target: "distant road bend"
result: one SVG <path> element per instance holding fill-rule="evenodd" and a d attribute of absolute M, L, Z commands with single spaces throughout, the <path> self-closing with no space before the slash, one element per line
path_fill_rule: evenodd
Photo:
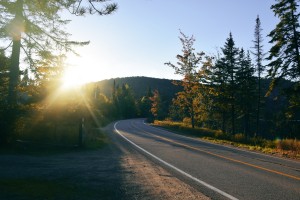
<path fill-rule="evenodd" d="M 117 134 L 132 145 L 139 151 L 153 161 L 171 172 L 171 173 L 213 199 L 281 199 L 285 199 L 289 200 L 296 199 L 300 200 L 300 162 L 292 160 L 279 158 L 220 145 L 210 143 L 199 140 L 178 135 L 165 130 L 152 127 L 144 123 L 143 119 L 133 119 L 131 120 L 125 120 L 115 123 L 114 127 Z"/>

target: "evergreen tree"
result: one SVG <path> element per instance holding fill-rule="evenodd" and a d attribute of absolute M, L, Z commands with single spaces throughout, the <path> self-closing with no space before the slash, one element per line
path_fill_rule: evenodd
<path fill-rule="evenodd" d="M 4 51 L 0 51 L 0 103 L 1 105 L 0 110 L 6 106 L 5 101 L 6 103 L 8 92 L 8 78 L 9 62 L 9 58 L 5 55 Z"/>
<path fill-rule="evenodd" d="M 218 58 L 215 64 L 213 65 L 211 87 L 212 87 L 214 92 L 213 93 L 212 100 L 213 98 L 212 109 L 214 113 L 213 119 L 214 118 L 216 124 L 219 124 L 220 121 L 221 122 L 221 126 L 217 125 L 217 128 L 221 128 L 222 132 L 225 133 L 227 129 L 227 119 L 229 118 L 230 102 L 230 96 L 228 93 L 228 77 L 226 73 L 225 72 L 225 63 L 224 58 Z"/>
<path fill-rule="evenodd" d="M 63 53 L 67 51 L 73 51 L 73 46 L 84 45 L 88 44 L 88 42 L 82 42 L 72 41 L 67 38 L 71 35 L 64 31 L 63 26 L 67 24 L 70 20 L 62 20 L 59 14 L 63 10 L 69 10 L 70 13 L 77 15 L 84 15 L 88 13 L 92 14 L 97 13 L 101 15 L 110 14 L 117 8 L 117 4 L 108 4 L 103 7 L 98 7 L 96 4 L 106 2 L 106 0 L 100 1 L 66 0 L 47 1 L 45 0 L 38 1 L 30 0 L 2 0 L 0 3 L 0 22 L 0 39 L 4 41 L 11 40 L 7 44 L 8 46 L 4 48 L 10 51 L 11 46 L 11 56 L 9 82 L 9 88 L 8 101 L 10 105 L 16 105 L 17 101 L 17 87 L 19 83 L 20 75 L 20 69 L 19 65 L 21 56 L 21 49 L 25 55 L 25 59 L 29 64 L 31 73 L 35 73 L 37 60 L 51 59 L 55 52 L 59 52 Z"/>
<path fill-rule="evenodd" d="M 254 110 L 254 106 L 253 102 L 255 101 L 256 84 L 256 80 L 254 76 L 255 69 L 254 68 L 251 62 L 250 54 L 248 50 L 247 56 L 242 48 L 239 53 L 238 60 L 238 70 L 236 74 L 237 89 L 237 104 L 239 109 L 238 109 L 240 116 L 239 118 L 242 118 L 242 130 L 246 136 L 249 136 L 250 132 L 251 115 L 252 115 Z"/>
<path fill-rule="evenodd" d="M 14 129 L 16 120 L 20 115 L 20 106 L 17 101 L 18 94 L 26 95 L 33 86 L 37 86 L 48 85 L 50 77 L 54 77 L 61 71 L 57 66 L 61 64 L 61 59 L 66 52 L 74 52 L 74 47 L 79 46 L 86 45 L 90 42 L 81 42 L 69 40 L 70 34 L 66 32 L 64 27 L 71 21 L 62 19 L 60 14 L 65 10 L 75 15 L 96 14 L 104 15 L 109 14 L 117 9 L 117 5 L 113 3 L 102 6 L 107 0 L 100 1 L 78 0 L 57 0 L 53 1 L 43 0 L 0 0 L 0 40 L 3 42 L 0 48 L 7 52 L 11 53 L 10 57 L 8 82 L 7 111 L 6 123 L 9 128 L 10 133 L 6 133 L 8 136 Z M 20 64 L 22 58 L 24 72 L 20 71 Z M 22 84 L 19 83 L 23 74 Z M 43 92 L 48 90 L 41 90 L 38 92 Z M 35 75 L 33 79 L 29 77 Z M 43 78 L 47 80 L 40 80 Z"/>
<path fill-rule="evenodd" d="M 270 32 L 268 36 L 271 37 L 270 43 L 275 44 L 269 51 L 270 54 L 268 58 L 271 62 L 267 65 L 270 67 L 269 74 L 273 79 L 270 89 L 268 93 L 276 86 L 279 80 L 283 78 L 288 79 L 294 81 L 292 86 L 289 87 L 286 91 L 289 101 L 290 105 L 289 106 L 289 114 L 286 116 L 291 119 L 298 114 L 293 112 L 294 111 L 299 110 L 299 104 L 294 102 L 300 102 L 299 96 L 300 90 L 300 54 L 299 50 L 300 46 L 300 40 L 299 7 L 299 0 L 276 0 L 275 4 L 271 6 L 271 8 L 276 16 L 279 18 L 279 23 L 277 24 L 275 29 Z"/>
<path fill-rule="evenodd" d="M 147 91 L 147 94 L 141 98 L 139 106 L 140 110 L 140 116 L 143 117 L 149 118 L 153 117 L 151 115 L 151 104 L 152 104 L 150 99 L 152 96 L 152 91 L 150 87 L 149 87 Z"/>
<path fill-rule="evenodd" d="M 4 51 L 0 51 L 0 125 L 1 129 L 0 134 L 0 146 L 5 143 L 6 143 L 8 130 L 7 131 L 8 127 L 6 121 L 8 116 L 7 115 L 7 102 L 6 104 L 8 93 L 8 76 L 9 62 L 9 58 L 5 55 Z"/>
<path fill-rule="evenodd" d="M 218 60 L 215 66 L 215 75 L 217 78 L 217 87 L 221 87 L 218 89 L 220 90 L 219 95 L 222 98 L 219 98 L 221 104 L 223 115 L 223 120 L 226 119 L 226 115 L 227 105 L 230 105 L 231 130 L 231 134 L 235 134 L 235 129 L 236 107 L 235 109 L 236 101 L 236 80 L 237 64 L 238 48 L 235 47 L 235 43 L 233 39 L 231 32 L 227 39 L 223 48 L 221 48 L 223 55 L 223 57 Z M 223 132 L 225 129 L 225 121 L 223 123 Z"/>
<path fill-rule="evenodd" d="M 128 84 L 123 84 L 122 87 L 117 87 L 115 97 L 116 105 L 117 109 L 119 112 L 119 117 L 127 119 L 135 117 L 137 112 L 135 101 L 133 93 Z"/>
<path fill-rule="evenodd" d="M 259 124 L 261 109 L 261 77 L 265 69 L 265 67 L 262 63 L 263 60 L 265 55 L 263 52 L 263 41 L 261 24 L 259 16 L 257 16 L 256 21 L 255 29 L 254 34 L 254 41 L 253 39 L 254 46 L 254 50 L 252 53 L 254 56 L 255 57 L 256 69 L 258 76 L 258 87 L 257 104 L 256 123 L 256 134 L 261 134 L 259 133 L 260 129 L 260 122 Z"/>
<path fill-rule="evenodd" d="M 276 0 L 277 3 L 271 6 L 271 8 L 276 16 L 279 17 L 280 20 L 275 29 L 270 32 L 269 37 L 271 37 L 270 43 L 273 43 L 274 45 L 269 52 L 270 54 L 268 58 L 271 62 L 269 64 L 269 72 L 270 76 L 276 80 L 281 78 L 298 79 L 300 76 L 300 53 L 299 55 L 300 42 L 299 27 L 300 29 L 299 21 L 299 17 L 298 4 L 299 0 Z"/>

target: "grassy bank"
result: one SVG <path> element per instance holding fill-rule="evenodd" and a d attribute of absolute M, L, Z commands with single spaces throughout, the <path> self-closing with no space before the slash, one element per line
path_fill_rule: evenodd
<path fill-rule="evenodd" d="M 230 145 L 251 150 L 258 151 L 265 153 L 274 154 L 281 156 L 297 159 L 300 159 L 300 141 L 295 139 L 270 140 L 268 140 L 258 137 L 252 138 L 248 138 L 243 134 L 239 134 L 231 135 L 224 133 L 220 130 L 211 130 L 211 129 L 195 127 L 194 129 L 190 126 L 185 123 L 181 122 L 163 121 L 159 121 L 155 120 L 153 124 L 156 126 L 164 128 L 172 131 L 179 134 L 190 136 L 203 139 L 208 140 L 215 143 Z"/>

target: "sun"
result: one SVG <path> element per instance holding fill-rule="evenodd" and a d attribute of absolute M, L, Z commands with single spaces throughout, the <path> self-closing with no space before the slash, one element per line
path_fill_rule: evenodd
<path fill-rule="evenodd" d="M 66 66 L 62 78 L 62 89 L 67 89 L 71 88 L 78 87 L 87 83 L 99 81 L 105 79 L 106 79 L 114 74 L 115 72 L 110 69 L 110 67 L 104 67 L 106 66 L 110 66 L 103 63 L 94 63 L 92 58 L 90 57 L 92 53 L 88 53 L 84 51 L 85 52 L 80 52 L 84 55 L 82 56 L 67 55 Z"/>
<path fill-rule="evenodd" d="M 82 85 L 92 81 L 90 77 L 82 68 L 83 67 L 70 67 L 66 69 L 62 78 L 62 89 L 68 89 L 78 87 Z"/>

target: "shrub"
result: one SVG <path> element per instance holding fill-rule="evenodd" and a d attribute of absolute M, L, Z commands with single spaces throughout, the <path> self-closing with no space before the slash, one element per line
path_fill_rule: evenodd
<path fill-rule="evenodd" d="M 292 140 L 294 139 L 286 139 L 282 140 L 277 140 L 276 143 L 277 148 L 282 150 L 293 151 L 300 153 L 300 141 L 295 140 L 297 139 Z"/>
<path fill-rule="evenodd" d="M 240 133 L 241 134 L 236 134 L 232 136 L 232 140 L 236 142 L 240 142 L 245 143 L 247 138 L 246 137 L 245 135 Z"/>
<path fill-rule="evenodd" d="M 184 125 L 186 126 L 190 126 L 192 121 L 191 118 L 187 117 L 186 116 L 183 120 Z"/>

